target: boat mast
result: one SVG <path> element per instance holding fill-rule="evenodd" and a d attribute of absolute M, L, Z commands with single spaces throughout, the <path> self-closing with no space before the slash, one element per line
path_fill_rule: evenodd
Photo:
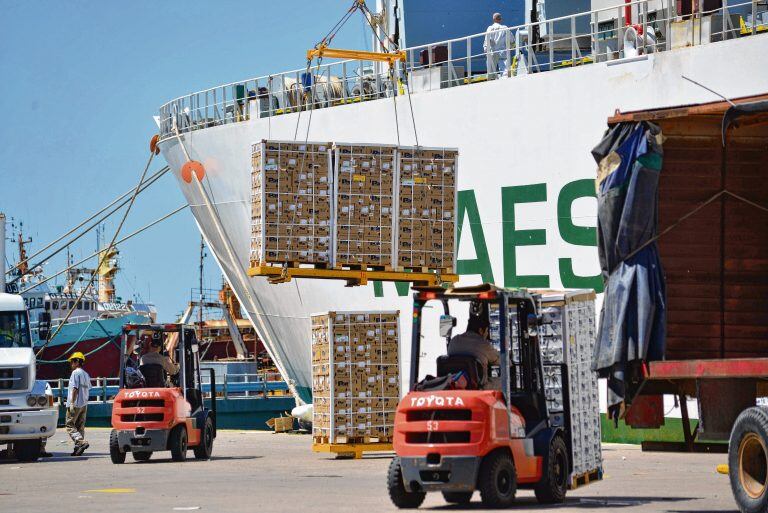
<path fill-rule="evenodd" d="M 204 262 L 205 254 L 205 244 L 203 236 L 201 234 L 200 243 L 199 274 L 200 305 L 198 309 L 198 334 L 197 336 L 198 340 L 202 340 L 203 334 L 203 306 L 205 299 L 203 289 Z"/>
<path fill-rule="evenodd" d="M 0 293 L 6 293 L 6 279 L 5 275 L 6 271 L 5 260 L 5 229 L 6 217 L 4 213 L 0 213 Z"/>

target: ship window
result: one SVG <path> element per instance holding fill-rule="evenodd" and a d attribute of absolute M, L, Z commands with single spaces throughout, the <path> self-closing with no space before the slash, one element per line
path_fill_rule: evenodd
<path fill-rule="evenodd" d="M 53 301 L 52 303 L 52 307 L 54 310 L 58 310 L 59 308 L 59 302 L 57 301 Z"/>
<path fill-rule="evenodd" d="M 51 304 L 49 301 L 46 301 L 45 304 L 45 310 L 50 310 Z"/>
<path fill-rule="evenodd" d="M 602 40 L 613 39 L 617 37 L 616 32 L 616 24 L 614 19 L 609 21 L 601 22 L 598 25 L 598 40 Z"/>
<path fill-rule="evenodd" d="M 77 303 L 77 309 L 82 309 L 82 303 L 83 302 L 79 301 Z"/>
<path fill-rule="evenodd" d="M 86 301 L 84 302 L 83 303 L 83 309 L 85 310 L 89 310 L 90 308 L 90 302 Z"/>
<path fill-rule="evenodd" d="M 70 310 L 74 308 L 75 302 L 73 301 L 69 301 L 69 304 L 68 309 L 70 309 Z"/>

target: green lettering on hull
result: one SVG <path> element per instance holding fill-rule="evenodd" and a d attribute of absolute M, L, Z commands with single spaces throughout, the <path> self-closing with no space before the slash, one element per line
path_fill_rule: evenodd
<path fill-rule="evenodd" d="M 490 261 L 485 237 L 474 190 L 458 191 L 458 216 L 457 221 L 458 225 L 456 246 L 458 249 L 461 239 L 465 216 L 468 220 L 476 257 L 475 259 L 457 260 L 457 272 L 461 275 L 480 275 L 484 283 L 494 283 L 493 271 Z"/>
<path fill-rule="evenodd" d="M 572 216 L 572 205 L 577 199 L 587 197 L 596 197 L 595 182 L 591 179 L 583 179 L 568 183 L 562 188 L 558 197 L 557 209 L 558 227 L 561 238 L 569 244 L 580 246 L 597 246 L 597 231 L 595 227 L 581 226 L 574 224 Z M 559 258 L 558 263 L 561 282 L 565 288 L 591 288 L 599 293 L 603 291 L 603 283 L 601 275 L 591 276 L 579 276 L 575 274 L 573 267 L 573 260 L 569 258 Z"/>
<path fill-rule="evenodd" d="M 511 287 L 546 288 L 550 283 L 548 275 L 517 275 L 517 258 L 516 249 L 520 246 L 529 246 L 546 245 L 546 231 L 542 229 L 532 230 L 517 230 L 515 223 L 515 204 L 526 203 L 544 202 L 547 198 L 546 183 L 528 185 L 504 187 L 501 189 L 502 201 L 502 227 L 504 262 L 504 287 Z"/>

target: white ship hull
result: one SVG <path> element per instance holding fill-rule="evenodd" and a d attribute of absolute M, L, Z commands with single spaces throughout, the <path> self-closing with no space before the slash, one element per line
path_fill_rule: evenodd
<path fill-rule="evenodd" d="M 596 200 L 590 196 L 573 200 L 573 194 L 584 196 L 585 181 L 594 179 L 596 165 L 590 153 L 606 127 L 606 119 L 617 109 L 624 111 L 715 101 L 719 98 L 681 78 L 683 74 L 732 99 L 768 92 L 768 37 L 753 37 L 655 54 L 637 62 L 598 64 L 411 95 L 420 145 L 458 147 L 460 152 L 458 185 L 468 210 L 463 219 L 459 255 L 464 270 L 460 285 L 470 285 L 484 280 L 480 274 L 465 274 L 488 268 L 485 278 L 507 286 L 583 287 L 598 282 L 599 267 L 596 247 L 575 245 L 584 234 L 570 225 L 595 227 Z M 383 297 L 376 297 L 373 285 L 346 289 L 343 282 L 303 280 L 272 286 L 263 278 L 247 278 L 250 241 L 250 199 L 251 143 L 263 139 L 293 140 L 297 119 L 296 113 L 192 131 L 180 136 L 189 157 L 203 163 L 207 172 L 202 184 L 214 206 L 207 206 L 196 181 L 188 184 L 180 178 L 180 168 L 187 159 L 178 138 L 168 139 L 161 147 L 211 249 L 257 331 L 284 374 L 293 381 L 304 397 L 311 382 L 309 314 L 331 310 L 401 310 L 401 368 L 409 369 L 411 296 L 399 296 L 393 284 L 383 284 Z M 392 98 L 313 111 L 308 140 L 383 143 L 397 143 Z M 401 145 L 416 144 L 406 97 L 398 97 Z M 444 342 L 435 336 L 427 342 L 421 372 L 434 370 L 434 357 L 444 351 Z M 307 137 L 308 113 L 302 113 L 298 130 L 300 140 Z M 488 266 L 484 266 L 483 246 L 487 247 Z M 592 279 L 575 280 L 569 273 Z"/>

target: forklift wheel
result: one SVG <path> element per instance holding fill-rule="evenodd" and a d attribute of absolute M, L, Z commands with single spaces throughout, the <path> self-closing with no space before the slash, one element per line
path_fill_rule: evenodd
<path fill-rule="evenodd" d="M 151 458 L 152 454 L 152 451 L 137 451 L 132 453 L 133 459 L 138 462 L 143 462 L 147 461 Z"/>
<path fill-rule="evenodd" d="M 535 488 L 535 495 L 539 503 L 546 504 L 560 503 L 564 502 L 568 485 L 567 480 L 569 473 L 569 468 L 568 451 L 564 439 L 558 435 L 552 439 L 545 463 L 542 479 L 537 484 Z"/>
<path fill-rule="evenodd" d="M 121 450 L 119 446 L 118 438 L 116 430 L 112 430 L 110 434 L 109 445 L 110 455 L 111 461 L 115 464 L 124 464 L 126 457 L 126 453 Z"/>
<path fill-rule="evenodd" d="M 503 450 L 498 450 L 487 455 L 481 463 L 478 480 L 478 488 L 480 492 L 483 505 L 488 508 L 505 508 L 511 506 L 514 501 L 517 487 L 516 474 L 514 463 L 510 454 Z"/>
<path fill-rule="evenodd" d="M 424 501 L 426 494 L 425 492 L 409 492 L 405 489 L 403 481 L 399 457 L 394 457 L 390 465 L 387 476 L 387 483 L 389 495 L 394 505 L 402 509 L 414 509 L 419 507 Z"/>
<path fill-rule="evenodd" d="M 186 460 L 188 447 L 188 439 L 185 425 L 180 424 L 172 429 L 169 439 L 169 449 L 170 449 L 173 461 L 181 462 Z"/>
<path fill-rule="evenodd" d="M 212 453 L 214 433 L 214 428 L 213 421 L 210 416 L 206 418 L 201 434 L 201 441 L 199 445 L 194 447 L 193 450 L 195 458 L 205 460 L 210 459 Z"/>
<path fill-rule="evenodd" d="M 474 492 L 442 492 L 444 499 L 447 503 L 454 504 L 460 504 L 465 505 L 470 503 L 472 497 Z"/>

